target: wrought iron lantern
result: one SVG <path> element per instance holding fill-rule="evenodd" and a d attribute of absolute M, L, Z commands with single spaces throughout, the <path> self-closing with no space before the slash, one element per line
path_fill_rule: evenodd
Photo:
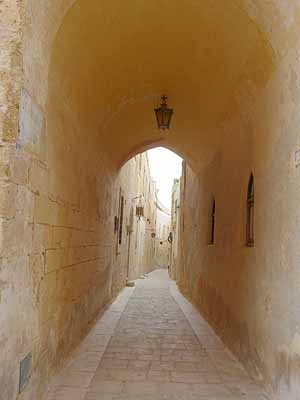
<path fill-rule="evenodd" d="M 173 109 L 169 108 L 168 107 L 166 100 L 167 100 L 167 96 L 163 95 L 161 99 L 162 99 L 162 102 L 159 108 L 156 108 L 155 111 L 158 127 L 161 130 L 165 130 L 170 128 L 170 124 L 173 113 Z"/>
<path fill-rule="evenodd" d="M 136 206 L 136 215 L 139 221 L 140 220 L 144 217 L 144 207 L 140 205 L 138 206 Z"/>

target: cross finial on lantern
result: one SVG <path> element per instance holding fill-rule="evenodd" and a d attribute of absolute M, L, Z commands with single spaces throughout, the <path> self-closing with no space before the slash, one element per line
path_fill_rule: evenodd
<path fill-rule="evenodd" d="M 162 98 L 163 105 L 164 103 L 165 105 L 168 98 L 166 95 L 164 95 L 160 98 Z"/>

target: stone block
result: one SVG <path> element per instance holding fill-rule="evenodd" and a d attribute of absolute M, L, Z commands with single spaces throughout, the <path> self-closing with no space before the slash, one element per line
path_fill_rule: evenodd
<path fill-rule="evenodd" d="M 49 199 L 49 197 L 45 195 L 37 195 L 35 198 L 34 220 L 34 222 L 40 224 L 44 224 L 55 225 L 57 221 L 57 203 L 56 203 Z"/>
<path fill-rule="evenodd" d="M 79 371 L 67 370 L 61 377 L 58 382 L 61 386 L 74 387 L 83 389 L 88 387 L 93 377 L 93 372 L 89 371 Z"/>
<path fill-rule="evenodd" d="M 49 225 L 38 224 L 34 224 L 33 227 L 33 239 L 32 250 L 32 254 L 41 253 L 42 253 L 47 249 L 53 248 L 53 227 Z"/>
<path fill-rule="evenodd" d="M 28 172 L 29 168 L 28 163 L 28 159 L 27 157 L 23 155 L 16 155 L 13 160 L 11 174 L 11 178 L 14 183 L 21 185 L 27 185 L 28 183 L 29 176 Z"/>
<path fill-rule="evenodd" d="M 56 271 L 48 274 L 40 281 L 37 300 L 39 312 L 39 316 L 42 324 L 47 321 L 54 316 L 57 306 L 57 278 Z"/>
<path fill-rule="evenodd" d="M 206 383 L 206 375 L 202 373 L 194 372 L 171 372 L 171 380 L 172 382 L 191 383 Z M 217 377 L 217 373 L 215 370 L 214 373 Z"/>
<path fill-rule="evenodd" d="M 30 188 L 34 193 L 41 194 L 47 194 L 48 192 L 49 182 L 48 175 L 48 171 L 44 165 L 34 160 L 31 163 L 29 171 L 29 184 Z"/>
<path fill-rule="evenodd" d="M 72 230 L 68 228 L 62 227 L 53 227 L 53 245 L 55 248 L 59 247 L 63 248 L 70 246 L 70 242 L 72 233 Z"/>
<path fill-rule="evenodd" d="M 0 182 L 0 217 L 8 218 L 12 218 L 15 216 L 16 212 L 16 203 L 17 185 L 10 183 Z"/>
<path fill-rule="evenodd" d="M 6 181 L 10 181 L 12 176 L 12 174 L 11 169 L 9 165 L 4 163 L 0 163 L 0 180 Z"/>
<path fill-rule="evenodd" d="M 37 296 L 38 292 L 38 286 L 41 280 L 45 273 L 44 256 L 41 254 L 34 254 L 36 255 L 31 255 L 29 258 L 29 268 L 32 279 L 32 284 L 33 290 Z"/>
<path fill-rule="evenodd" d="M 97 379 L 97 377 L 94 377 L 88 389 L 90 392 L 99 394 L 99 393 L 104 394 L 110 394 L 119 395 L 121 392 L 123 387 L 123 383 L 122 382 L 114 381 L 104 381 L 101 379 Z"/>
<path fill-rule="evenodd" d="M 11 220 L 0 219 L 0 243 L 2 246 L 0 250 L 0 257 L 13 257 L 17 255 L 26 255 L 30 254 L 32 246 L 32 242 L 33 230 L 32 224 L 29 223 L 21 217 L 17 217 Z"/>
<path fill-rule="evenodd" d="M 101 254 L 100 247 L 96 246 L 82 246 L 78 247 L 71 247 L 66 250 L 64 259 L 63 264 L 63 266 L 75 265 L 81 263 L 89 261 L 96 260 L 99 256 Z"/>
<path fill-rule="evenodd" d="M 19 185 L 17 186 L 16 201 L 16 209 L 17 213 L 30 223 L 34 222 L 33 221 L 34 207 L 35 199 L 35 195 L 25 186 Z"/>
<path fill-rule="evenodd" d="M 48 273 L 59 269 L 62 267 L 65 249 L 50 249 L 46 250 L 45 257 L 45 267 L 46 273 Z"/>
<path fill-rule="evenodd" d="M 13 155 L 13 150 L 11 145 L 6 143 L 1 143 L 0 146 L 0 163 L 3 165 L 10 165 L 11 157 L 12 153 Z"/>
<path fill-rule="evenodd" d="M 160 371 L 150 370 L 147 375 L 147 379 L 150 381 L 155 382 L 169 382 L 171 381 L 170 372 L 168 371 Z"/>
<path fill-rule="evenodd" d="M 114 359 L 115 358 L 110 359 L 108 358 L 104 358 L 101 362 L 99 366 L 99 368 L 104 369 L 123 369 L 123 368 L 127 369 L 128 367 L 128 362 L 130 361 L 126 360 Z"/>
<path fill-rule="evenodd" d="M 54 388 L 54 390 L 50 393 L 49 393 L 46 399 L 47 400 L 82 400 L 86 399 L 86 390 L 85 388 L 81 388 L 66 386 L 61 386 Z"/>
<path fill-rule="evenodd" d="M 72 360 L 68 369 L 71 370 L 76 371 L 80 371 L 95 372 L 97 369 L 99 365 L 100 361 L 99 353 L 97 352 L 91 352 L 83 351 L 76 355 L 73 360 Z"/>
<path fill-rule="evenodd" d="M 133 370 L 119 369 L 98 369 L 96 373 L 95 378 L 99 381 L 122 381 L 120 382 L 126 381 L 130 382 L 135 381 L 145 381 L 146 379 L 146 372 L 142 371 Z"/>
<path fill-rule="evenodd" d="M 45 125 L 45 120 L 43 112 L 29 93 L 23 88 L 21 94 L 20 105 L 19 124 L 20 130 L 18 140 L 18 144 L 21 148 L 25 148 L 31 151 L 40 152 L 40 148 L 39 147 L 44 133 Z"/>

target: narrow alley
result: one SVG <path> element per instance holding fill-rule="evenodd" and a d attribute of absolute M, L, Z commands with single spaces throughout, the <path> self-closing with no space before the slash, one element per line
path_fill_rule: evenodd
<path fill-rule="evenodd" d="M 136 288 L 125 288 L 114 302 L 104 313 L 63 371 L 54 381 L 46 400 L 133 400 L 151 399 L 194 400 L 198 399 L 213 400 L 261 400 L 265 398 L 240 365 L 223 345 L 206 322 L 188 301 L 179 292 L 174 282 L 170 280 L 166 270 L 156 270 L 143 279 L 138 279 Z"/>
<path fill-rule="evenodd" d="M 0 0 L 0 400 L 202 400 L 300 400 L 300 9 L 300 0 L 181 0 L 177 1 L 67 0 Z"/>

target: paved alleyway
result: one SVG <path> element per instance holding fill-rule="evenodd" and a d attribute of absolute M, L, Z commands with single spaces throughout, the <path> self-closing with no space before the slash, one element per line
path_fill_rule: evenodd
<path fill-rule="evenodd" d="M 108 309 L 84 342 L 64 371 L 55 381 L 46 400 L 161 400 L 165 399 L 184 400 L 194 400 L 198 399 L 209 400 L 260 400 L 264 399 L 259 390 L 222 344 L 199 314 L 178 291 L 175 285 L 168 277 L 166 271 L 158 270 L 149 275 L 145 280 L 139 280 L 135 288 L 126 288 L 112 306 Z"/>

